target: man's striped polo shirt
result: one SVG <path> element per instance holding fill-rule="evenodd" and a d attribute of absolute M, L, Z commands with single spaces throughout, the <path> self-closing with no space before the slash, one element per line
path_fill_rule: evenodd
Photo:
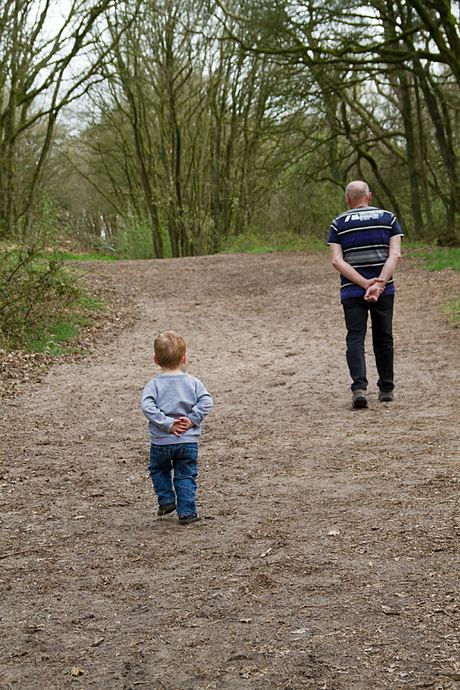
<path fill-rule="evenodd" d="M 378 277 L 389 255 L 389 243 L 391 237 L 403 236 L 403 232 L 394 214 L 385 210 L 367 206 L 350 210 L 337 216 L 332 222 L 327 244 L 336 244 L 341 245 L 344 259 L 348 263 L 367 279 Z M 341 300 L 352 297 L 359 297 L 365 295 L 365 290 L 341 275 Z M 392 276 L 386 285 L 382 295 L 389 295 L 395 292 Z"/>

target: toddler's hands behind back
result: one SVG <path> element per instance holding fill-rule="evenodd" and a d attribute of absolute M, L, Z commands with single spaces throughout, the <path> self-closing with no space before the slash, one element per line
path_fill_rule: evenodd
<path fill-rule="evenodd" d="M 188 417 L 180 417 L 175 419 L 170 433 L 174 434 L 176 437 L 180 437 L 180 434 L 183 433 L 194 426 L 194 425 Z"/>

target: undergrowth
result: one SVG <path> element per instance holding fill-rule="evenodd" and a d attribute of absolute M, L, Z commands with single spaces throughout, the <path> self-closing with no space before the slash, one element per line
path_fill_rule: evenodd
<path fill-rule="evenodd" d="M 108 261 L 110 262 L 115 261 L 120 257 L 112 255 L 108 255 L 103 253 L 83 253 L 76 254 L 68 252 L 59 252 L 59 259 L 63 261 Z"/>
<path fill-rule="evenodd" d="M 21 240 L 14 244 L 6 245 L 0 248 L 0 348 L 4 351 L 19 349 L 28 352 L 43 352 L 49 354 L 60 354 L 75 350 L 71 344 L 77 338 L 79 325 L 86 325 L 87 313 L 94 311 L 99 307 L 86 293 L 79 282 L 76 272 L 70 267 L 65 265 L 62 257 L 57 250 L 50 250 L 43 238 L 36 237 L 25 242 Z"/>
<path fill-rule="evenodd" d="M 27 340 L 24 344 L 24 349 L 29 352 L 48 354 L 57 356 L 70 353 L 79 353 L 84 351 L 77 344 L 81 327 L 90 327 L 96 324 L 91 315 L 104 308 L 104 304 L 84 292 L 82 292 L 77 300 L 67 309 L 59 315 L 57 319 L 43 325 L 27 333 Z"/>
<path fill-rule="evenodd" d="M 451 317 L 452 326 L 455 328 L 460 328 L 460 296 L 456 296 L 458 297 L 453 298 L 447 302 L 442 305 L 442 310 Z"/>

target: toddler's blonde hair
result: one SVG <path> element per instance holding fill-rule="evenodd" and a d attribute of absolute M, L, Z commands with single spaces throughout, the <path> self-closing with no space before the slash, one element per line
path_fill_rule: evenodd
<path fill-rule="evenodd" d="M 172 331 L 168 331 L 158 335 L 154 342 L 154 350 L 158 364 L 162 367 L 170 368 L 170 369 L 179 367 L 186 352 L 186 345 L 184 339 L 178 334 Z"/>

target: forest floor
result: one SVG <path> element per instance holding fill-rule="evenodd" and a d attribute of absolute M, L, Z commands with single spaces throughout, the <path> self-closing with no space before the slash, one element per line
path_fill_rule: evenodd
<path fill-rule="evenodd" d="M 325 254 L 276 253 L 260 255 L 246 254 L 92 265 L 88 281 L 118 299 L 112 326 L 102 329 L 95 352 L 76 361 L 65 361 L 29 381 L 1 402 L 0 686 L 2 690 L 141 690 L 381 689 L 460 688 L 459 488 L 460 330 L 452 329 L 439 304 L 460 293 L 460 275 L 450 270 L 430 274 L 405 257 L 398 269 L 395 313 L 396 397 L 393 403 L 378 403 L 371 343 L 367 341 L 370 408 L 353 411 L 345 358 L 345 330 L 336 275 Z M 188 346 L 187 371 L 201 379 L 214 398 L 214 408 L 204 423 L 200 447 L 198 505 L 205 519 L 180 527 L 175 513 L 159 520 L 147 468 L 149 446 L 146 421 L 140 410 L 141 389 L 158 371 L 152 360 L 154 335 L 169 328 L 183 334 Z"/>

